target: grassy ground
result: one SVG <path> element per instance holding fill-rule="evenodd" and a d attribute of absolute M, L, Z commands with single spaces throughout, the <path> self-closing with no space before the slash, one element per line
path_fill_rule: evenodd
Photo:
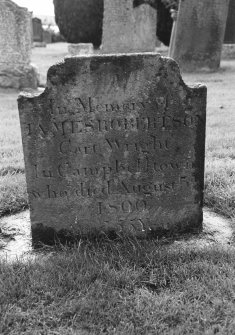
<path fill-rule="evenodd" d="M 0 261 L 0 335 L 27 334 L 44 335 L 131 334 L 168 334 L 172 335 L 195 334 L 234 334 L 235 324 L 235 249 L 233 245 L 223 246 L 216 244 L 200 246 L 182 241 L 140 241 L 123 239 L 123 241 L 82 242 L 71 249 L 65 247 L 59 250 L 52 249 L 30 261 L 10 264 Z M 235 80 L 235 61 L 222 62 L 224 70 L 216 74 L 183 75 L 186 83 L 205 82 L 209 89 L 208 103 L 205 194 L 205 203 L 219 212 L 235 218 L 234 200 L 235 196 L 235 111 L 235 98 L 234 94 Z M 16 211 L 27 205 L 19 124 L 16 102 L 17 93 L 10 91 L 0 91 L 0 113 L 1 117 L 0 146 L 0 214 Z M 53 63 L 60 54 L 59 50 L 35 49 L 33 58 L 45 75 L 46 64 Z M 65 48 L 60 52 L 65 54 Z"/>
<path fill-rule="evenodd" d="M 180 335 L 187 334 L 234 334 L 235 324 L 235 278 L 234 248 L 226 250 L 218 247 L 205 247 L 197 250 L 192 247 L 182 248 L 182 246 L 161 245 L 155 241 L 138 241 L 125 240 L 121 242 L 85 243 L 72 250 L 66 249 L 56 253 L 52 253 L 35 261 L 26 264 L 18 263 L 11 265 L 2 264 L 0 268 L 0 280 L 1 284 L 0 301 L 0 334 L 58 334 L 63 335 L 80 334 L 137 334 L 176 334 Z"/>

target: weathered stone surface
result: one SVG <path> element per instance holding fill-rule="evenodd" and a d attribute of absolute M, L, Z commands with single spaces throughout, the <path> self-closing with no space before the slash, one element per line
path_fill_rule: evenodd
<path fill-rule="evenodd" d="M 31 64 L 27 65 L 16 66 L 16 64 L 15 67 L 11 69 L 0 69 L 0 87 L 7 88 L 16 88 L 14 89 L 31 88 L 36 89 L 39 83 L 39 75 L 40 77 L 38 70 L 34 65 Z"/>
<path fill-rule="evenodd" d="M 94 52 L 94 48 L 92 43 L 80 43 L 76 44 L 69 44 L 68 47 L 68 51 L 70 55 L 75 56 L 82 55 L 86 55 L 93 54 Z"/>
<path fill-rule="evenodd" d="M 32 21 L 31 13 L 26 8 L 22 8 L 18 6 L 13 2 L 9 0 L 1 0 L 0 9 L 0 87 L 28 88 L 26 87 L 36 88 L 38 81 L 37 73 L 34 67 L 30 64 L 30 60 L 32 43 Z"/>
<path fill-rule="evenodd" d="M 217 70 L 220 65 L 221 54 L 225 31 L 225 28 L 228 11 L 229 0 L 181 0 L 180 3 L 175 34 L 175 40 L 170 42 L 174 44 L 171 47 L 171 57 L 177 61 L 181 69 L 186 71 L 205 70 Z"/>
<path fill-rule="evenodd" d="M 102 55 L 66 58 L 64 62 L 49 68 L 47 86 L 44 92 L 39 95 L 22 94 L 19 98 L 19 108 L 31 218 L 34 240 L 38 237 L 45 240 L 55 233 L 87 234 L 101 232 L 128 232 L 142 237 L 152 233 L 160 234 L 176 230 L 186 230 L 200 227 L 202 222 L 206 102 L 206 87 L 200 85 L 194 88 L 187 87 L 182 80 L 177 64 L 172 60 L 153 53 L 142 54 Z"/>
<path fill-rule="evenodd" d="M 234 0 L 230 0 L 229 8 L 228 12 L 228 16 L 226 26 L 224 43 L 227 44 L 235 44 L 235 2 Z"/>
<path fill-rule="evenodd" d="M 103 31 L 102 50 L 103 53 L 112 53 L 143 52 L 154 51 L 156 46 L 156 37 L 157 15 L 156 10 L 150 6 L 145 4 L 135 8 L 133 6 L 133 0 L 104 0 L 104 7 Z"/>

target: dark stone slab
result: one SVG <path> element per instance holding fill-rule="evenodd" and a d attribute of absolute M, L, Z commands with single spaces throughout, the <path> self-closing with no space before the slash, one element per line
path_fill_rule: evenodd
<path fill-rule="evenodd" d="M 230 0 L 229 8 L 228 13 L 227 23 L 226 26 L 224 42 L 226 44 L 235 44 L 235 2 L 234 0 Z"/>
<path fill-rule="evenodd" d="M 43 30 L 42 23 L 41 19 L 35 17 L 33 18 L 32 19 L 33 35 L 33 41 L 36 42 L 43 42 Z"/>
<path fill-rule="evenodd" d="M 116 234 L 121 232 L 144 236 L 155 234 L 159 235 L 175 231 L 183 231 L 201 228 L 202 221 L 202 210 L 204 175 L 205 127 L 206 109 L 206 86 L 199 86 L 192 88 L 187 87 L 181 78 L 178 66 L 173 60 L 151 53 L 138 54 L 102 55 L 66 58 L 64 62 L 51 67 L 48 72 L 48 80 L 46 90 L 39 95 L 21 94 L 18 100 L 26 170 L 33 238 L 44 240 L 56 233 L 60 235 L 95 235 L 103 232 Z"/>
<path fill-rule="evenodd" d="M 174 31 L 174 39 L 171 39 L 170 56 L 177 61 L 181 69 L 185 71 L 191 72 L 199 70 L 206 70 L 213 71 L 217 70 L 220 66 L 221 55 L 224 38 L 226 23 L 228 12 L 229 0 L 199 0 L 195 1 L 187 0 L 181 0 L 180 3 L 178 16 Z"/>

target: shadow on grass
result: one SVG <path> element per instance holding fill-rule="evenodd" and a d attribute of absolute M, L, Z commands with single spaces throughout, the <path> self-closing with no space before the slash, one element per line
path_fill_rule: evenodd
<path fill-rule="evenodd" d="M 36 252 L 39 256 L 25 263 L 17 262 L 12 264 L 0 263 L 1 301 L 4 318 L 0 322 L 0 333 L 11 333 L 23 334 L 26 330 L 33 335 L 35 329 L 44 334 L 55 333 L 69 335 L 84 330 L 86 334 L 155 334 L 188 334 L 205 333 L 217 324 L 221 327 L 222 333 L 232 334 L 234 291 L 233 279 L 235 275 L 234 248 L 225 249 L 215 244 L 197 248 L 192 243 L 177 243 L 177 241 L 189 241 L 195 234 L 186 234 L 177 237 L 138 239 L 133 237 L 104 235 L 91 239 L 82 239 L 65 244 L 57 241 L 54 246 L 43 246 Z M 208 317 L 202 320 L 202 314 Z"/>
<path fill-rule="evenodd" d="M 169 230 L 163 228 L 159 228 L 154 230 L 138 232 L 137 235 L 130 232 L 118 232 L 114 230 L 110 230 L 106 232 L 98 230 L 93 229 L 92 233 L 89 233 L 85 235 L 79 235 L 71 231 L 68 231 L 63 229 L 58 232 L 56 232 L 53 228 L 49 228 L 42 225 L 38 225 L 33 227 L 32 232 L 32 243 L 34 249 L 40 249 L 43 245 L 43 247 L 47 246 L 45 245 L 58 247 L 63 245 L 72 246 L 75 244 L 80 243 L 80 241 L 97 244 L 110 242 L 114 243 L 124 241 L 139 241 L 143 240 L 150 241 L 158 241 L 159 243 L 168 244 L 173 243 L 177 240 L 189 240 L 198 236 L 202 231 L 202 226 L 195 228 L 189 225 L 185 225 L 185 223 L 180 222 L 179 224 L 175 225 L 173 229 Z"/>

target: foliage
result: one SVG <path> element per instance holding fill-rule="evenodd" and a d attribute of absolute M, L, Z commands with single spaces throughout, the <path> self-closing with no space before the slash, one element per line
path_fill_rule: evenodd
<path fill-rule="evenodd" d="M 94 47 L 100 47 L 102 40 L 103 9 L 103 0 L 54 0 L 55 16 L 56 22 L 59 27 L 61 33 L 68 43 L 93 43 Z"/>

